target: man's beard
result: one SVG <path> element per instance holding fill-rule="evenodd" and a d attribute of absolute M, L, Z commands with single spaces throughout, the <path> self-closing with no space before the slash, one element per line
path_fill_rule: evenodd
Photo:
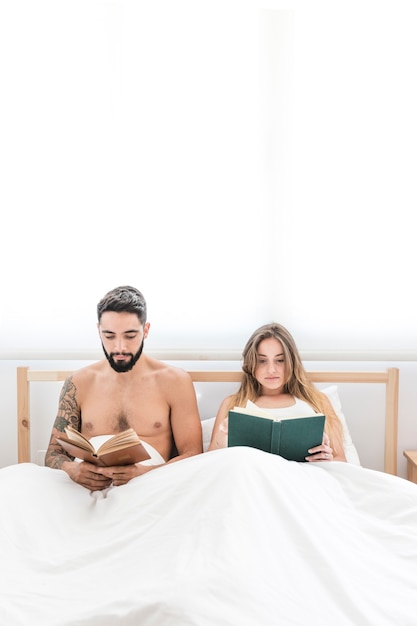
<path fill-rule="evenodd" d="M 124 356 L 129 356 L 131 357 L 129 361 L 122 361 L 124 362 L 115 361 L 114 355 L 118 355 L 121 353 L 108 353 L 105 349 L 102 342 L 103 351 L 109 363 L 113 370 L 119 373 L 127 372 L 132 370 L 132 369 L 139 359 L 142 353 L 144 345 L 144 340 L 143 338 L 141 345 L 135 355 L 131 353 L 123 353 Z"/>

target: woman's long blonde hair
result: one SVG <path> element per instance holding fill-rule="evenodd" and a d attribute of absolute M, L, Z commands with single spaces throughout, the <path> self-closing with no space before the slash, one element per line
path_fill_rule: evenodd
<path fill-rule="evenodd" d="M 304 368 L 297 348 L 294 339 L 287 329 L 278 323 L 271 323 L 262 326 L 253 332 L 246 344 L 242 354 L 243 358 L 243 376 L 241 385 L 236 394 L 231 397 L 230 408 L 234 406 L 245 406 L 248 400 L 255 402 L 261 394 L 262 387 L 255 377 L 256 368 L 258 363 L 257 356 L 259 344 L 265 339 L 273 338 L 279 341 L 283 348 L 285 368 L 285 380 L 283 392 L 307 402 L 316 411 L 326 415 L 325 430 L 329 437 L 331 446 L 337 454 L 343 451 L 343 434 L 342 425 L 334 410 L 329 410 L 325 395 L 311 383 Z"/>

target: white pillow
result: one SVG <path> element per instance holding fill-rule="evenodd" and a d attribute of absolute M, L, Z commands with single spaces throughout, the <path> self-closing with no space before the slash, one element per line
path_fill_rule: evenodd
<path fill-rule="evenodd" d="M 333 385 L 320 390 L 329 398 L 335 412 L 341 421 L 343 429 L 343 444 L 347 462 L 357 465 L 360 465 L 360 460 L 355 446 L 352 440 L 345 417 L 343 413 L 337 385 Z"/>
<path fill-rule="evenodd" d="M 343 442 L 345 454 L 347 462 L 357 465 L 360 465 L 359 457 L 355 446 L 353 443 L 342 408 L 337 386 L 335 384 L 321 390 L 329 399 L 334 409 L 342 424 L 343 432 Z M 210 443 L 212 431 L 214 426 L 215 419 L 214 417 L 202 421 L 203 447 L 203 451 L 206 452 Z"/>

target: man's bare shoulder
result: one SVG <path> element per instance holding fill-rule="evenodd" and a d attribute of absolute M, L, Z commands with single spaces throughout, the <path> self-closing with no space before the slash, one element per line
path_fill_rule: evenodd
<path fill-rule="evenodd" d="M 104 373 L 107 369 L 107 362 L 105 359 L 93 363 L 74 371 L 71 375 L 74 384 L 82 384 L 89 383 L 96 378 Z"/>
<path fill-rule="evenodd" d="M 172 382 L 191 381 L 191 376 L 185 369 L 148 357 L 144 361 L 144 365 L 146 362 L 146 369 L 143 371 L 150 375 L 154 375 L 168 382 Z"/>

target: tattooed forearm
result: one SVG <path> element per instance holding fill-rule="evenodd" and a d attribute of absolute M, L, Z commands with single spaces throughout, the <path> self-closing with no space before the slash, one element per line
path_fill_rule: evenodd
<path fill-rule="evenodd" d="M 63 452 L 61 447 L 57 444 L 51 443 L 46 454 L 45 459 L 45 465 L 51 468 L 57 469 L 61 469 L 64 462 L 73 461 L 75 457 L 72 457 L 65 452 Z"/>
<path fill-rule="evenodd" d="M 59 403 L 58 413 L 53 427 L 62 432 L 69 425 L 73 426 L 75 429 L 79 430 L 80 426 L 80 410 L 77 402 L 76 395 L 77 390 L 71 376 L 65 382 L 61 391 Z"/>
<path fill-rule="evenodd" d="M 69 425 L 73 426 L 75 429 L 80 430 L 81 424 L 81 413 L 77 402 L 76 395 L 77 390 L 71 376 L 64 383 L 60 396 L 58 412 L 55 420 L 49 445 L 45 458 L 45 465 L 56 469 L 60 469 L 65 461 L 73 461 L 74 458 L 67 454 L 60 445 L 56 438 Z"/>

